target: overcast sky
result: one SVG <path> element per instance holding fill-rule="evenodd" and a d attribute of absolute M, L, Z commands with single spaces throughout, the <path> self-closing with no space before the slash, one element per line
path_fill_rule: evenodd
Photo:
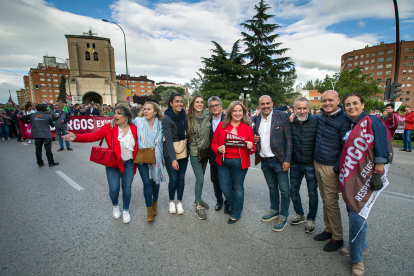
<path fill-rule="evenodd" d="M 210 41 L 216 41 L 229 51 L 236 40 L 241 38 L 241 23 L 255 15 L 254 7 L 259 0 L 206 0 L 202 1 L 190 0 L 185 1 L 165 0 L 156 1 L 136 0 L 108 0 L 94 1 L 76 0 L 66 1 L 56 0 L 47 2 L 42 0 L 0 0 L 0 102 L 7 102 L 10 89 L 14 101 L 18 102 L 15 91 L 23 87 L 23 76 L 28 74 L 29 69 L 36 67 L 42 60 L 43 55 L 56 56 L 64 59 L 68 57 L 67 41 L 64 35 L 69 34 L 79 35 L 91 28 L 98 36 L 110 38 L 115 51 L 116 74 L 125 74 L 124 42 L 121 30 L 115 25 L 101 21 L 102 17 L 114 21 L 123 26 L 127 39 L 128 65 L 130 73 L 137 76 L 145 74 L 154 81 L 170 81 L 184 84 L 196 76 L 195 72 L 202 67 L 201 57 L 210 57 L 213 46 Z M 297 84 L 312 80 L 340 71 L 340 55 L 353 50 L 362 48 L 366 45 L 375 45 L 381 41 L 388 43 L 395 43 L 395 26 L 393 0 L 315 0 L 311 1 L 295 0 L 270 0 L 266 2 L 273 8 L 267 12 L 276 15 L 270 22 L 282 26 L 278 30 L 283 47 L 292 49 L 286 53 L 295 61 L 298 75 Z M 400 26 L 400 39 L 414 40 L 414 0 L 399 0 Z"/>

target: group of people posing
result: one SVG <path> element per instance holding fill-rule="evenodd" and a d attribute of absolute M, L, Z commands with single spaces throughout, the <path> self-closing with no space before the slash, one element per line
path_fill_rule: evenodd
<path fill-rule="evenodd" d="M 158 212 L 157 205 L 160 183 L 166 180 L 164 166 L 169 176 L 169 214 L 184 214 L 183 196 L 187 166 L 189 160 L 195 176 L 194 195 L 194 213 L 200 219 L 207 219 L 205 210 L 210 207 L 203 199 L 202 194 L 207 163 L 210 163 L 210 178 L 213 183 L 216 200 L 215 210 L 220 211 L 224 206 L 224 212 L 230 215 L 227 223 L 232 224 L 241 219 L 244 201 L 244 180 L 251 163 L 250 155 L 254 155 L 255 164 L 261 163 L 261 169 L 269 189 L 270 207 L 260 219 L 265 222 L 276 220 L 273 231 L 283 231 L 288 222 L 289 208 L 291 200 L 296 214 L 289 221 L 291 225 L 305 224 L 305 233 L 314 233 L 318 204 L 318 186 L 323 208 L 324 231 L 314 236 L 315 241 L 330 241 L 322 248 L 329 252 L 341 249 L 341 254 L 351 258 L 353 275 L 364 275 L 363 257 L 367 251 L 367 219 L 355 207 L 352 199 L 346 198 L 350 192 L 342 192 L 349 216 L 349 247 L 344 247 L 341 215 L 338 201 L 340 190 L 350 191 L 355 182 L 347 180 L 350 172 L 358 162 L 349 158 L 362 155 L 362 150 L 372 149 L 369 162 L 370 192 L 364 187 L 358 195 L 361 199 L 383 189 L 387 169 L 392 153 L 387 141 L 390 135 L 385 123 L 379 118 L 365 113 L 363 98 L 356 94 L 349 94 L 343 97 L 341 106 L 337 92 L 330 90 L 323 93 L 321 114 L 311 115 L 309 101 L 301 96 L 294 101 L 294 113 L 290 116 L 285 112 L 274 109 L 271 97 L 264 95 L 259 100 L 260 113 L 250 122 L 247 109 L 240 101 L 233 101 L 223 114 L 221 100 L 215 95 L 208 100 L 206 109 L 203 97 L 199 95 L 194 96 L 186 113 L 183 107 L 183 97 L 179 94 L 172 93 L 163 117 L 159 105 L 153 102 L 146 102 L 138 117 L 133 120 L 128 108 L 121 106 L 115 107 L 113 120 L 94 133 L 77 135 L 68 131 L 62 138 L 72 142 L 92 142 L 106 139 L 108 145 L 115 151 L 118 161 L 118 168 L 106 167 L 110 198 L 112 202 L 114 219 L 122 217 L 124 223 L 130 223 L 129 205 L 131 197 L 131 185 L 137 168 L 142 179 L 148 222 L 152 221 Z M 358 149 L 346 150 L 352 157 L 344 156 L 342 151 L 349 137 L 354 137 L 360 129 L 371 134 L 360 137 L 360 144 L 356 145 Z M 152 147 L 155 152 L 155 163 L 133 163 L 138 151 Z M 309 211 L 305 216 L 299 191 L 304 177 L 307 185 L 309 204 Z M 118 200 L 121 187 L 123 204 L 121 213 Z"/>

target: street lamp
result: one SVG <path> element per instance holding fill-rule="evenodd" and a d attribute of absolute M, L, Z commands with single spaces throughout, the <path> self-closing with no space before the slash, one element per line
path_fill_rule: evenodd
<path fill-rule="evenodd" d="M 244 97 L 244 94 L 243 91 L 239 97 L 239 100 L 242 101 L 246 108 L 247 108 L 249 100 L 250 101 L 251 101 L 250 94 L 246 94 L 246 97 Z"/>
<path fill-rule="evenodd" d="M 114 22 L 104 19 L 102 19 L 102 21 L 114 24 L 118 26 L 122 31 L 124 36 L 125 53 L 126 67 L 126 75 L 127 89 L 129 89 L 128 74 L 127 57 L 126 41 L 126 37 L 124 32 L 121 26 Z"/>
<path fill-rule="evenodd" d="M 69 67 L 65 60 L 61 59 L 63 58 L 55 57 L 63 61 L 65 64 L 68 71 L 68 75 L 69 77 L 70 76 L 69 69 Z M 71 96 L 70 87 L 70 81 L 68 76 L 68 78 L 69 82 L 68 81 L 69 85 L 69 96 Z"/>

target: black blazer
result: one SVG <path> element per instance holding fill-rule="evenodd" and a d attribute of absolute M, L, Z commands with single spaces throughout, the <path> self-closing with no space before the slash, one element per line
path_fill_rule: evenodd
<path fill-rule="evenodd" d="M 91 108 L 90 108 L 86 110 L 86 115 L 90 115 L 99 116 L 99 112 L 97 108 L 93 108 L 93 109 L 91 114 Z"/>
<path fill-rule="evenodd" d="M 215 160 L 216 156 L 216 152 L 215 152 L 212 150 L 211 149 L 210 160 L 209 158 L 210 164 L 211 165 L 217 165 L 216 161 Z M 211 145 L 213 138 L 214 135 L 213 126 L 212 122 L 214 117 L 212 115 L 211 120 L 211 125 L 209 139 L 210 137 L 210 145 Z M 221 115 L 220 122 L 223 122 L 225 115 L 223 112 Z"/>

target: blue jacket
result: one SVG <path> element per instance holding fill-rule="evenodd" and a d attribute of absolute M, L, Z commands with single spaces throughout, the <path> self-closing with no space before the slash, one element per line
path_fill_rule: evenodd
<path fill-rule="evenodd" d="M 292 163 L 301 164 L 313 164 L 314 158 L 314 152 L 318 121 L 317 116 L 312 116 L 309 112 L 307 120 L 302 123 L 299 123 L 296 116 L 293 123 L 291 123 L 291 130 L 293 145 L 293 158 Z"/>
<path fill-rule="evenodd" d="M 270 147 L 277 160 L 281 163 L 285 162 L 292 163 L 292 145 L 291 126 L 289 120 L 289 116 L 287 113 L 273 109 L 271 124 Z M 262 116 L 259 114 L 258 116 L 253 118 L 253 122 L 252 126 L 254 135 L 258 135 L 258 133 Z M 257 164 L 261 161 L 259 160 L 261 147 L 259 141 L 255 154 L 255 163 Z"/>
<path fill-rule="evenodd" d="M 387 141 L 387 130 L 381 120 L 377 116 L 373 115 L 368 115 L 371 119 L 372 123 L 372 128 L 374 135 L 374 145 L 375 155 L 374 164 L 388 164 L 389 160 L 390 154 Z M 354 123 L 352 123 L 351 127 L 351 131 L 356 124 L 363 118 L 368 114 L 363 111 L 357 118 Z M 346 142 L 343 140 L 343 144 Z"/>
<path fill-rule="evenodd" d="M 315 147 L 314 153 L 314 157 L 315 161 L 325 165 L 332 166 L 335 172 L 339 172 L 339 163 L 342 150 L 343 146 L 343 142 L 342 140 L 346 133 L 350 128 L 352 121 L 345 113 L 343 107 L 339 105 L 340 110 L 333 114 L 327 116 L 323 108 L 320 115 L 313 115 L 318 118 L 318 123 Z"/>

